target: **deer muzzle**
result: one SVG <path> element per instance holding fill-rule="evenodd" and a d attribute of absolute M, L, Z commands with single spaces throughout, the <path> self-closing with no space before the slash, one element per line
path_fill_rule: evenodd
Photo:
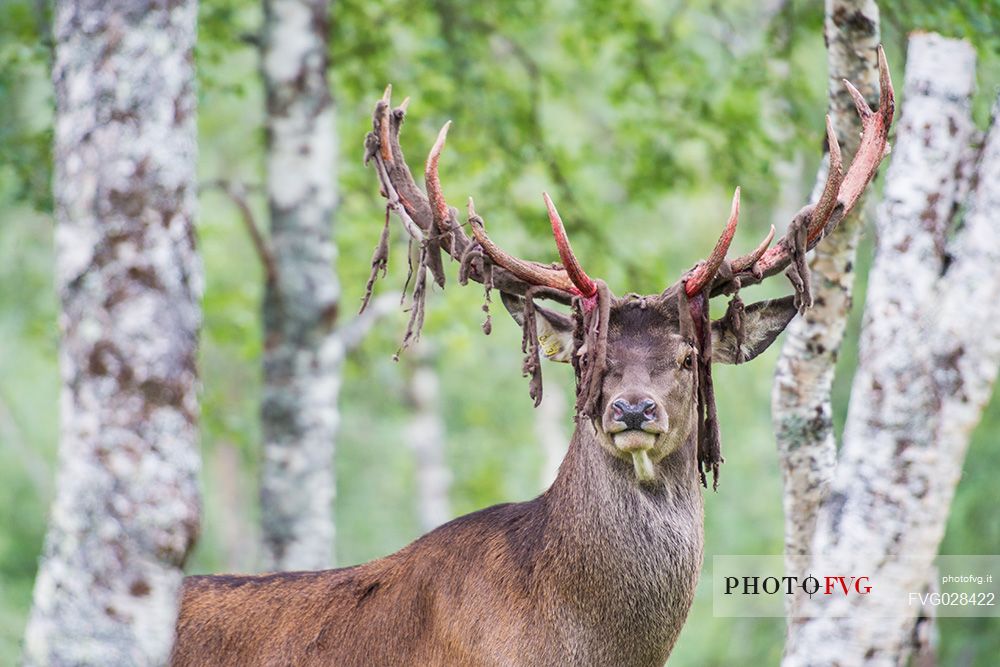
<path fill-rule="evenodd" d="M 657 441 L 666 431 L 666 415 L 660 415 L 655 401 L 649 398 L 642 398 L 630 401 L 625 398 L 618 398 L 609 405 L 605 420 L 607 432 L 616 449 L 631 457 L 637 479 L 641 481 L 652 481 L 655 477 L 655 469 L 650 454 L 655 448 Z"/>
<path fill-rule="evenodd" d="M 638 398 L 631 401 L 626 398 L 617 398 L 608 407 L 604 420 L 604 428 L 618 449 L 627 452 L 639 450 L 648 450 L 654 447 L 657 437 L 665 433 L 667 428 L 666 415 L 661 413 L 655 401 L 650 398 Z"/>

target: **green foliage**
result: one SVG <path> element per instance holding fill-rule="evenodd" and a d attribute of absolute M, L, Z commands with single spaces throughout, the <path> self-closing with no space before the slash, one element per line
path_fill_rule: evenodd
<path fill-rule="evenodd" d="M 51 208 L 51 96 L 47 83 L 50 55 L 49 37 L 45 35 L 48 18 L 47 3 L 7 2 L 0 4 L 0 100 L 4 102 L 3 121 L 0 126 L 0 189 L 7 190 L 13 199 L 26 202 L 42 210 Z"/>
<path fill-rule="evenodd" d="M 384 209 L 373 174 L 359 163 L 373 104 L 392 81 L 396 100 L 413 96 L 402 142 L 416 168 L 443 122 L 454 121 L 441 169 L 446 196 L 460 209 L 471 192 L 497 241 L 517 254 L 545 261 L 556 259 L 539 193 L 550 191 L 570 228 L 577 254 L 618 292 L 659 290 L 709 250 L 726 215 L 733 187 L 743 185 L 744 212 L 736 247 L 751 248 L 779 216 L 780 199 L 805 200 L 819 156 L 826 88 L 821 3 L 793 1 L 767 16 L 755 0 L 599 3 L 546 0 L 470 3 L 453 0 L 338 0 L 334 7 L 330 81 L 337 107 L 339 205 L 335 225 L 345 320 L 352 315 L 361 294 Z M 46 18 L 25 0 L 0 5 L 0 443 L 0 664 L 15 663 L 52 488 L 58 423 L 57 301 L 52 284 L 51 119 Z M 256 568 L 256 546 L 261 267 L 232 203 L 208 188 L 201 196 L 198 229 L 206 276 L 201 357 L 205 516 L 192 571 L 246 571 Z M 535 441 L 534 416 L 520 369 L 519 332 L 496 302 L 493 336 L 480 334 L 482 291 L 459 287 L 451 264 L 447 289 L 430 294 L 425 332 L 440 377 L 455 514 L 495 503 L 529 498 L 540 490 L 541 453 Z M 342 434 L 338 444 L 338 559 L 347 565 L 399 549 L 420 532 L 413 511 L 413 461 L 402 437 L 408 416 L 403 390 L 410 360 L 391 361 L 405 326 L 403 314 L 383 321 L 345 368 Z M 706 494 L 707 553 L 779 553 L 782 547 L 780 478 L 768 411 L 776 348 L 744 367 L 721 368 L 716 381 L 726 459 L 719 494 Z M 263 183 L 263 103 L 253 42 L 263 16 L 259 4 L 248 0 L 206 0 L 201 4 L 198 48 L 200 178 Z M 906 31 L 916 27 L 969 37 L 981 51 L 979 121 L 999 80 L 995 2 L 881 2 L 894 73 L 900 82 Z M 709 588 L 703 584 L 672 665 L 777 664 L 783 643 L 782 621 L 713 618 Z M 942 550 L 952 553 L 999 553 L 1000 539 L 993 516 L 1000 404 L 993 404 L 974 438 Z M 942 621 L 942 664 L 954 664 L 960 655 L 985 666 L 1000 650 L 996 619 Z M 863 300 L 860 288 L 836 387 L 836 419 L 843 424 Z M 384 291 L 401 289 L 407 264 L 397 228 Z M 566 366 L 545 365 L 546 392 L 571 392 L 572 376 Z M 765 298 L 788 290 L 776 284 L 744 296 Z M 263 227 L 267 207 L 256 195 L 250 201 Z M 868 239 L 858 262 L 863 276 L 871 250 Z"/>

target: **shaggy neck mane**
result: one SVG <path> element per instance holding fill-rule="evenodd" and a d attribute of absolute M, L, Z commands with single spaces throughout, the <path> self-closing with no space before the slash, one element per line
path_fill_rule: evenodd
<path fill-rule="evenodd" d="M 602 642 L 588 658 L 598 664 L 623 664 L 625 655 L 639 664 L 663 664 L 688 614 L 702 563 L 703 551 L 703 506 L 693 438 L 656 464 L 657 475 L 654 483 L 637 484 L 632 465 L 605 452 L 591 419 L 579 419 L 567 454 L 552 487 L 539 499 L 544 533 L 543 546 L 534 570 L 542 578 L 538 583 L 570 607 L 568 615 L 602 628 Z"/>

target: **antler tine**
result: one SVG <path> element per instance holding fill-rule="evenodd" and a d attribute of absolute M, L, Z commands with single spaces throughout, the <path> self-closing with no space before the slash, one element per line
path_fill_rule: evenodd
<path fill-rule="evenodd" d="M 712 282 L 722 265 L 734 237 L 738 222 L 740 209 L 740 189 L 738 186 L 734 193 L 729 217 L 726 226 L 710 256 L 696 267 L 686 282 L 685 290 L 688 296 L 693 296 L 701 291 Z"/>
<path fill-rule="evenodd" d="M 807 240 L 819 239 L 823 233 L 837 205 L 840 189 L 844 178 L 842 168 L 842 152 L 830 116 L 826 115 L 826 121 L 827 141 L 829 149 L 829 163 L 826 183 L 818 201 L 812 211 Z"/>
<path fill-rule="evenodd" d="M 893 85 L 883 49 L 879 45 L 877 53 L 879 72 L 880 94 L 878 109 L 872 110 L 854 85 L 844 82 L 855 103 L 862 125 L 861 141 L 855 156 L 846 173 L 836 182 L 841 161 L 840 148 L 829 121 L 827 127 L 830 150 L 830 168 L 826 185 L 819 201 L 812 210 L 805 251 L 811 249 L 845 217 L 850 213 L 873 178 L 880 163 L 889 152 L 888 135 L 892 123 L 895 106 Z M 733 278 L 718 283 L 712 287 L 712 295 L 729 292 L 736 280 L 743 286 L 754 284 L 783 270 L 790 264 L 792 256 L 786 243 L 782 242 L 766 251 L 756 262 L 733 271 Z"/>
<path fill-rule="evenodd" d="M 844 205 L 845 212 L 852 209 L 873 177 L 881 160 L 888 154 L 889 146 L 886 140 L 893 118 L 895 105 L 894 94 L 890 73 L 885 57 L 884 50 L 878 46 L 878 57 L 880 89 L 879 108 L 873 111 L 859 94 L 855 101 L 862 119 L 863 129 L 861 143 L 854 159 L 843 181 L 838 201 Z M 855 87 L 849 86 L 849 91 Z"/>
<path fill-rule="evenodd" d="M 597 285 L 585 272 L 574 254 L 560 216 L 548 193 L 543 192 L 543 196 L 547 209 L 552 230 L 560 257 L 565 270 L 572 282 L 583 296 L 590 298 L 597 294 Z"/>
<path fill-rule="evenodd" d="M 394 111 L 391 107 L 391 94 L 392 88 L 391 84 L 386 87 L 384 94 L 376 104 L 373 115 L 373 130 L 366 138 L 365 164 L 374 159 L 382 194 L 389 200 L 390 208 L 400 213 L 405 213 L 414 223 L 407 228 L 412 237 L 414 231 L 426 232 L 431 231 L 433 222 L 428 199 L 416 184 L 413 179 L 399 143 L 399 131 L 405 115 L 409 97 Z"/>
<path fill-rule="evenodd" d="M 468 205 L 468 221 L 474 237 L 488 257 L 497 265 L 505 269 L 521 280 L 531 285 L 548 287 L 574 294 L 579 292 L 567 272 L 546 267 L 520 259 L 505 252 L 490 239 L 486 233 L 483 220 L 475 211 L 473 198 L 469 196 Z"/>
<path fill-rule="evenodd" d="M 751 268 L 763 255 L 769 247 L 776 233 L 776 227 L 772 224 L 769 232 L 763 240 L 752 252 L 731 261 L 730 265 L 734 273 Z"/>
<path fill-rule="evenodd" d="M 425 169 L 425 182 L 436 227 L 442 232 L 449 232 L 448 221 L 450 216 L 447 204 L 442 191 L 438 170 L 441 152 L 445 144 L 451 122 L 449 119 L 440 130 L 436 140 L 432 147 L 427 159 Z"/>
<path fill-rule="evenodd" d="M 380 117 L 380 150 L 382 158 L 385 162 L 392 164 L 393 162 L 390 139 L 390 125 L 389 116 L 391 112 L 391 98 L 392 86 L 391 83 L 386 86 L 382 97 L 377 106 L 376 115 Z"/>

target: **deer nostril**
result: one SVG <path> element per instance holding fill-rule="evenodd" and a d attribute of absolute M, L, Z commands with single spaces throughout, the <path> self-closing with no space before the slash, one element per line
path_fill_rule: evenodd
<path fill-rule="evenodd" d="M 644 423 L 655 420 L 655 404 L 652 400 L 646 399 L 633 404 L 623 399 L 617 399 L 611 405 L 612 419 L 625 425 L 627 429 L 642 429 Z"/>

